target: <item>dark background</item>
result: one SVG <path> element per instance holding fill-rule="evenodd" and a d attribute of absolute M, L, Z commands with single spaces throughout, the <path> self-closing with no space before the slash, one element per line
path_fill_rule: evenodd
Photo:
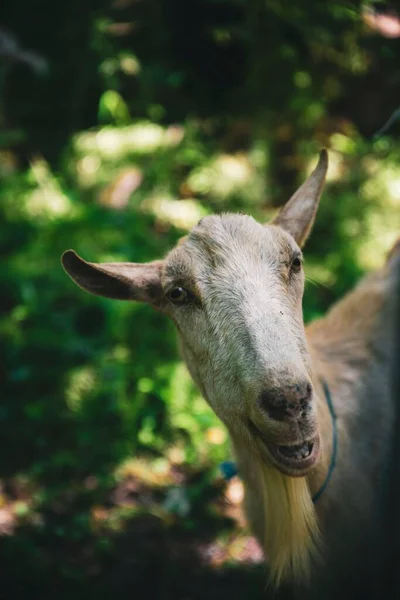
<path fill-rule="evenodd" d="M 381 265 L 398 232 L 400 196 L 399 102 L 400 94 L 400 18 L 388 3 L 255 0 L 99 0 L 16 0 L 4 3 L 0 11 L 0 236 L 1 251 L 0 397 L 0 598 L 39 600 L 122 597 L 181 600 L 261 599 L 265 580 L 259 549 L 243 525 L 239 507 L 242 490 L 239 481 L 223 482 L 217 464 L 230 457 L 226 433 L 191 383 L 177 353 L 172 325 L 148 308 L 94 298 L 79 291 L 62 272 L 59 259 L 63 250 L 72 247 L 89 260 L 149 260 L 161 256 L 203 215 L 215 211 L 245 211 L 264 221 L 270 218 L 312 168 L 322 145 L 330 149 L 329 179 L 314 231 L 306 247 L 307 282 L 304 307 L 306 320 L 319 316 L 367 271 Z M 389 128 L 380 130 L 393 114 Z"/>

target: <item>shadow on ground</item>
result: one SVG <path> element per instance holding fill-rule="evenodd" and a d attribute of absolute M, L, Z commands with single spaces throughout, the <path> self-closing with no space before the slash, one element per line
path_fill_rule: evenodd
<path fill-rule="evenodd" d="M 150 486 L 130 471 L 110 490 L 101 489 L 96 478 L 87 478 L 81 489 L 63 490 L 33 509 L 33 500 L 37 491 L 21 483 L 11 482 L 2 487 L 3 506 L 0 511 L 1 544 L 0 551 L 1 572 L 0 579 L 0 598 L 6 600 L 65 600 L 87 598 L 107 599 L 120 596 L 158 600 L 243 600 L 261 600 L 265 587 L 265 572 L 261 562 L 261 553 L 253 539 L 243 532 L 239 507 L 240 482 L 224 483 L 220 479 L 207 484 L 209 473 L 176 473 L 179 486 Z M 201 494 L 196 500 L 196 490 L 201 489 Z"/>

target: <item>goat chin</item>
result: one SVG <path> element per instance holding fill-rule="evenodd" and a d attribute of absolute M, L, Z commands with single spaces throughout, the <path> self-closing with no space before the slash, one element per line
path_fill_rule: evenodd
<path fill-rule="evenodd" d="M 316 515 L 306 477 L 295 478 L 286 476 L 274 468 L 263 464 L 261 468 L 261 477 L 265 519 L 264 530 L 265 534 L 264 547 L 269 566 L 269 577 L 271 585 L 275 587 L 286 581 L 296 582 L 300 584 L 307 583 L 310 578 L 312 564 L 319 558 L 320 537 Z"/>

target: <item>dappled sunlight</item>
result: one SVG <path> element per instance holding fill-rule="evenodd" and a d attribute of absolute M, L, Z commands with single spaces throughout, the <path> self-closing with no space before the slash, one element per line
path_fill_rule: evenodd
<path fill-rule="evenodd" d="M 254 538 L 243 533 L 237 533 L 229 537 L 225 537 L 216 541 L 206 544 L 201 547 L 201 555 L 203 559 L 212 566 L 217 569 L 236 562 L 251 564 L 262 564 L 264 561 L 264 556 L 262 550 Z"/>
<path fill-rule="evenodd" d="M 60 219 L 67 217 L 71 217 L 77 214 L 76 210 L 68 195 L 63 192 L 57 179 L 51 171 L 48 165 L 44 159 L 35 159 L 31 162 L 30 169 L 30 178 L 36 187 L 31 192 L 25 195 L 25 212 L 33 219 L 43 220 Z"/>
<path fill-rule="evenodd" d="M 98 171 L 101 166 L 101 162 L 99 157 L 95 155 L 86 155 L 80 160 L 78 160 L 76 164 L 78 180 L 81 187 L 83 188 L 92 187 L 97 181 L 98 175 Z"/>
<path fill-rule="evenodd" d="M 117 128 L 109 126 L 103 128 L 99 131 L 95 132 L 87 132 L 76 135 L 73 141 L 73 146 L 78 154 L 98 154 L 101 158 L 117 160 L 128 153 L 137 154 L 148 154 L 157 150 L 163 147 L 173 147 L 177 145 L 182 141 L 184 133 L 183 128 L 177 125 L 166 127 L 147 121 L 143 121 L 135 124 Z"/>
<path fill-rule="evenodd" d="M 99 68 L 100 72 L 106 77 L 114 76 L 119 70 L 130 76 L 135 76 L 139 74 L 141 69 L 141 65 L 139 60 L 136 55 L 126 52 L 116 54 L 113 58 L 108 58 L 102 62 Z"/>
<path fill-rule="evenodd" d="M 357 146 L 356 140 L 342 133 L 336 133 L 330 136 L 330 140 L 331 146 L 333 151 L 339 152 L 343 154 L 352 154 L 356 152 Z"/>
<path fill-rule="evenodd" d="M 400 38 L 400 16 L 395 12 L 393 4 L 392 12 L 385 13 L 379 12 L 373 6 L 373 8 L 366 6 L 363 10 L 362 15 L 364 21 L 371 30 L 387 38 Z"/>
<path fill-rule="evenodd" d="M 217 445 L 224 443 L 227 439 L 227 432 L 220 426 L 210 427 L 206 432 L 206 438 L 209 443 Z"/>
<path fill-rule="evenodd" d="M 60 192 L 57 188 L 50 186 L 38 188 L 30 194 L 26 201 L 26 214 L 35 219 L 47 219 L 64 217 L 72 213 L 72 205 L 68 197 Z"/>
<path fill-rule="evenodd" d="M 82 403 L 84 403 L 95 389 L 96 385 L 98 385 L 98 377 L 93 366 L 82 366 L 70 371 L 66 382 L 65 395 L 66 402 L 69 409 L 74 412 L 80 410 Z"/>
<path fill-rule="evenodd" d="M 330 149 L 329 152 L 329 168 L 326 179 L 328 183 L 340 181 L 341 177 L 343 177 L 345 169 L 345 165 L 342 154 L 340 152 Z M 311 173 L 312 169 L 315 165 L 315 158 L 311 166 L 310 164 L 308 169 L 308 173 Z"/>
<path fill-rule="evenodd" d="M 371 169 L 373 177 L 364 183 L 362 189 L 363 196 L 368 200 L 375 199 L 378 204 L 378 209 L 387 207 L 388 210 L 395 209 L 400 209 L 400 167 L 396 164 L 379 161 L 374 161 L 374 165 Z"/>
<path fill-rule="evenodd" d="M 145 484 L 151 486 L 163 486 L 172 485 L 175 483 L 171 468 L 171 463 L 165 458 L 159 458 L 152 461 L 146 460 L 143 458 L 128 458 L 115 470 L 115 476 L 117 481 L 122 481 L 129 478 L 136 478 Z"/>
<path fill-rule="evenodd" d="M 367 270 L 380 268 L 385 263 L 387 256 L 397 240 L 399 236 L 400 218 L 398 220 L 398 228 L 393 231 L 393 216 L 392 212 L 377 211 L 375 214 L 371 214 L 367 222 L 368 226 L 369 234 L 360 246 L 358 250 L 358 260 L 360 265 Z"/>
<path fill-rule="evenodd" d="M 126 151 L 135 151 L 139 153 L 148 153 L 153 151 L 163 145 L 165 132 L 164 128 L 154 123 L 144 123 L 143 124 L 139 124 L 127 128 L 124 133 L 123 139 L 123 143 Z"/>
<path fill-rule="evenodd" d="M 389 194 L 389 198 L 393 207 L 400 208 L 400 169 L 398 169 L 394 178 L 388 177 L 387 186 Z"/>
<path fill-rule="evenodd" d="M 218 199 L 224 200 L 234 194 L 241 194 L 248 197 L 250 187 L 250 193 L 256 191 L 261 192 L 261 182 L 258 178 L 257 173 L 249 159 L 249 155 L 244 154 L 230 155 L 222 154 L 217 156 L 205 166 L 195 169 L 188 179 L 188 183 L 191 189 L 196 193 L 205 194 L 209 194 Z"/>
<path fill-rule="evenodd" d="M 187 231 L 197 224 L 200 219 L 207 214 L 207 211 L 202 207 L 200 203 L 192 199 L 179 200 L 165 196 L 156 196 L 147 198 L 141 205 L 142 210 L 154 215 L 160 224 L 168 224 L 183 230 Z"/>
<path fill-rule="evenodd" d="M 17 475 L 10 481 L 5 482 L 0 480 L 0 537 L 14 535 L 19 527 L 29 525 L 39 529 L 43 524 L 43 517 L 38 509 L 38 492 L 37 488 L 30 479 L 25 476 Z"/>
<path fill-rule="evenodd" d="M 400 167 L 392 162 L 383 163 L 375 160 L 374 165 L 369 165 L 374 176 L 363 184 L 360 196 L 363 200 L 369 202 L 371 206 L 366 219 L 367 233 L 358 249 L 358 259 L 361 266 L 367 270 L 378 268 L 385 262 L 387 254 L 398 238 L 400 227 Z"/>

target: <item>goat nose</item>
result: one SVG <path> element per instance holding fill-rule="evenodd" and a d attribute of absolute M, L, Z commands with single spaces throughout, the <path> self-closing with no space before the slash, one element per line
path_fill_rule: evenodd
<path fill-rule="evenodd" d="M 306 418 L 310 408 L 310 404 L 312 393 L 312 388 L 310 382 L 303 382 L 280 388 L 269 389 L 263 391 L 259 398 L 259 407 L 271 418 L 279 421 L 290 420 L 298 420 L 302 418 Z"/>

